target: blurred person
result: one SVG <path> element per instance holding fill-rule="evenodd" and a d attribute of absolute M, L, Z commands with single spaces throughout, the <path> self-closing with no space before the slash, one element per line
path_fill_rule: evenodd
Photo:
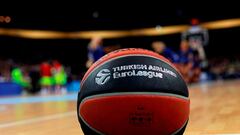
<path fill-rule="evenodd" d="M 14 63 L 11 59 L 7 59 L 9 60 L 3 61 L 1 63 L 0 68 L 2 75 L 3 78 L 2 78 L 4 82 L 8 82 L 11 81 L 11 69 L 14 64 Z"/>
<path fill-rule="evenodd" d="M 219 80 L 225 79 L 224 78 L 224 77 L 227 71 L 228 66 L 230 63 L 230 61 L 228 59 L 224 58 L 216 58 L 211 60 L 210 61 L 210 71 L 212 74 L 214 79 Z"/>
<path fill-rule="evenodd" d="M 197 52 L 191 49 L 188 42 L 189 41 L 183 40 L 180 45 L 179 57 L 178 66 L 177 66 L 179 70 L 183 76 L 184 80 L 188 83 L 198 82 L 199 80 L 199 76 L 201 72 L 201 70 L 199 64 L 199 60 Z"/>
<path fill-rule="evenodd" d="M 4 63 L 0 58 L 0 82 L 5 82 L 5 79 L 3 75 L 3 67 Z"/>
<path fill-rule="evenodd" d="M 196 18 L 192 18 L 191 20 L 191 24 L 190 28 L 186 31 L 182 33 L 182 40 L 187 40 L 189 44 L 190 47 L 194 50 L 198 51 L 199 57 L 202 62 L 206 62 L 206 56 L 204 48 L 208 43 L 209 39 L 208 31 L 204 28 L 199 25 L 199 20 Z"/>
<path fill-rule="evenodd" d="M 40 66 L 38 65 L 32 65 L 29 70 L 29 75 L 31 79 L 31 87 L 32 85 L 30 92 L 32 93 L 36 93 L 40 91 L 40 88 L 39 81 L 41 77 L 40 76 L 40 72 L 38 67 Z"/>
<path fill-rule="evenodd" d="M 165 43 L 164 43 L 160 41 L 156 41 L 151 44 L 153 45 L 151 45 L 153 50 L 157 53 L 165 57 L 171 61 L 171 62 L 176 63 L 177 63 L 179 58 L 178 55 L 169 48 L 166 47 Z"/>
<path fill-rule="evenodd" d="M 67 82 L 67 76 L 63 66 L 61 63 L 55 60 L 52 64 L 53 64 L 52 67 L 52 72 L 54 80 L 55 87 L 55 91 L 58 95 L 60 93 L 65 94 L 67 92 L 65 86 Z"/>
<path fill-rule="evenodd" d="M 21 86 L 25 89 L 27 90 L 29 89 L 31 85 L 30 84 L 30 80 L 28 76 L 22 69 L 18 67 L 14 67 L 11 72 L 11 77 L 13 82 L 20 85 Z"/>
<path fill-rule="evenodd" d="M 1 72 L 0 73 L 0 82 L 5 82 L 5 78 L 3 76 Z"/>
<path fill-rule="evenodd" d="M 48 62 L 43 62 L 40 66 L 40 71 L 41 77 L 40 81 L 41 89 L 41 94 L 43 94 L 43 95 L 51 93 L 51 90 L 54 83 L 53 80 L 51 70 L 52 67 L 51 66 Z"/>
<path fill-rule="evenodd" d="M 105 55 L 104 48 L 103 50 L 102 44 L 103 40 L 102 42 L 102 38 L 98 37 L 93 37 L 88 46 L 88 59 L 86 63 L 86 67 L 88 68 L 95 62 L 103 56 Z"/>
<path fill-rule="evenodd" d="M 23 78 L 26 83 L 27 83 L 27 87 L 25 87 L 25 90 L 29 93 L 32 88 L 31 81 L 32 83 L 31 77 L 30 79 L 29 72 L 30 68 L 29 65 L 22 65 L 21 68 L 23 74 Z"/>

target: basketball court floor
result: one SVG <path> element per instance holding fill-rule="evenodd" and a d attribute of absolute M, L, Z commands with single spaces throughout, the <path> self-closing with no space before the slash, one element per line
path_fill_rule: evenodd
<path fill-rule="evenodd" d="M 58 96 L 50 96 L 40 97 L 36 96 L 32 97 L 22 97 L 0 98 L 0 135 L 83 135 L 77 119 L 76 106 L 76 94 L 68 94 L 70 95 Z M 185 135 L 189 135 L 232 134 L 240 134 L 240 80 L 234 80 L 230 81 L 220 81 L 202 84 L 197 84 L 189 86 L 189 88 L 191 103 L 190 119 L 186 130 Z"/>

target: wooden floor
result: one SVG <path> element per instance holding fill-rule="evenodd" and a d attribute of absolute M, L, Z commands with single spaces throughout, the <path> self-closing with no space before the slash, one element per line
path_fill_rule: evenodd
<path fill-rule="evenodd" d="M 193 85 L 189 87 L 191 102 L 191 109 L 190 120 L 186 130 L 185 135 L 212 134 L 235 134 L 240 133 L 240 80 L 233 81 L 217 82 L 201 85 Z M 76 111 L 76 101 L 59 101 L 57 102 L 27 103 L 8 105 L 0 104 L 0 135 L 81 135 L 83 134 L 80 128 L 77 120 Z"/>

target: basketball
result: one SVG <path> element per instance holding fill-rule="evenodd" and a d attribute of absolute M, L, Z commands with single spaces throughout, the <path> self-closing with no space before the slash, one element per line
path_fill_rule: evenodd
<path fill-rule="evenodd" d="M 77 104 L 78 118 L 82 129 L 85 134 L 98 134 L 121 135 L 146 135 L 173 134 L 183 134 L 188 121 L 190 104 L 187 86 L 181 75 L 177 70 L 174 65 L 161 55 L 148 50 L 132 48 L 117 50 L 106 55 L 93 64 L 88 70 L 82 79 L 81 90 L 78 94 L 78 100 Z"/>

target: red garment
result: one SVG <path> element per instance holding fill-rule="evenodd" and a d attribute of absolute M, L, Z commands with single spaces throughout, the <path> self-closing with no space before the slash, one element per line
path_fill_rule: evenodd
<path fill-rule="evenodd" d="M 47 63 L 42 63 L 40 67 L 41 75 L 42 76 L 51 76 L 51 65 Z"/>
<path fill-rule="evenodd" d="M 58 61 L 54 61 L 53 64 L 53 68 L 56 70 L 60 70 L 62 66 Z"/>

